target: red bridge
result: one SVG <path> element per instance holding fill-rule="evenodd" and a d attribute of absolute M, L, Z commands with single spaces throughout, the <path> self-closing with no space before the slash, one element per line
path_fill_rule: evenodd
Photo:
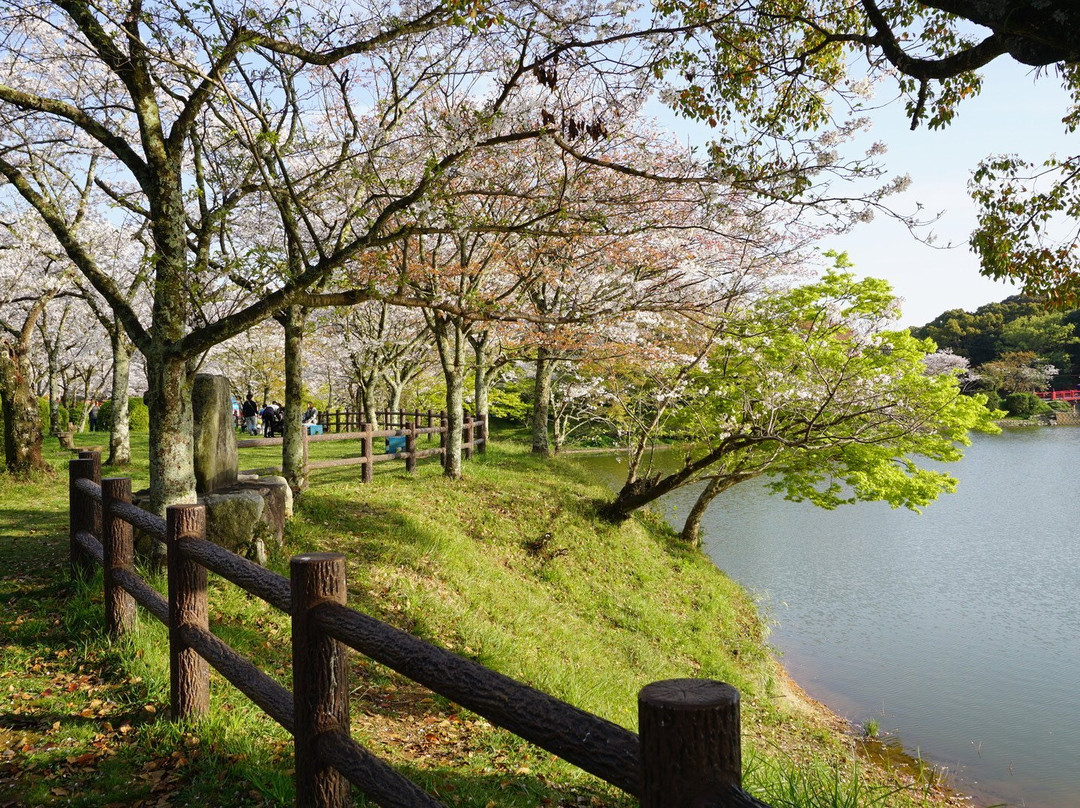
<path fill-rule="evenodd" d="M 1041 392 L 1034 393 L 1039 397 L 1045 400 L 1059 400 L 1074 403 L 1080 400 L 1080 389 L 1074 389 L 1070 390 L 1061 390 Z"/>

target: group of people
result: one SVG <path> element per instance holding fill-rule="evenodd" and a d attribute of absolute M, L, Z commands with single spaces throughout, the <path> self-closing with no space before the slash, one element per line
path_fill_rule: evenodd
<path fill-rule="evenodd" d="M 284 408 L 278 401 L 272 401 L 259 408 L 250 390 L 241 405 L 241 414 L 243 418 L 243 430 L 253 436 L 258 434 L 260 419 L 263 436 L 269 438 L 284 434 Z M 313 403 L 309 401 L 302 417 L 304 425 L 318 423 L 318 410 L 314 407 Z"/>

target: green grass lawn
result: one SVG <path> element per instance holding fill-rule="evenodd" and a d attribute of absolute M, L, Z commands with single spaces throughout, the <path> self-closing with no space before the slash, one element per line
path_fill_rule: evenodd
<path fill-rule="evenodd" d="M 595 519 L 595 505 L 604 495 L 571 460 L 536 458 L 517 442 L 496 439 L 488 453 L 466 464 L 464 480 L 447 481 L 433 458 L 408 475 L 399 461 L 377 464 L 372 485 L 359 484 L 359 466 L 315 471 L 288 528 L 285 546 L 273 549 L 269 566 L 284 574 L 291 554 L 332 549 L 347 556 L 350 605 L 617 723 L 634 728 L 637 690 L 653 680 L 689 676 L 723 679 L 742 691 L 747 786 L 779 808 L 783 806 L 942 805 L 937 791 L 910 784 L 908 771 L 888 772 L 869 762 L 858 764 L 858 744 L 815 710 L 794 708 L 766 644 L 766 629 L 746 593 L 650 514 L 615 526 Z M 133 637 L 113 644 L 103 635 L 100 579 L 73 585 L 67 574 L 66 456 L 49 438 L 47 452 L 59 473 L 27 482 L 0 475 L 0 653 L 0 806 L 232 806 L 292 804 L 290 738 L 217 675 L 212 684 L 212 717 L 189 725 L 168 721 L 167 639 L 163 628 L 144 612 Z M 634 800 L 357 654 L 350 661 L 353 736 L 452 806 L 629 806 Z M 212 576 L 210 595 L 213 631 L 288 686 L 288 618 Z M 135 434 L 131 469 L 103 469 L 104 476 L 130 475 L 137 490 L 147 484 L 145 435 Z M 240 450 L 240 468 L 276 465 L 278 448 Z M 311 457 L 340 457 L 359 450 L 340 442 L 311 443 Z M 77 436 L 77 446 L 106 441 L 100 434 Z"/>

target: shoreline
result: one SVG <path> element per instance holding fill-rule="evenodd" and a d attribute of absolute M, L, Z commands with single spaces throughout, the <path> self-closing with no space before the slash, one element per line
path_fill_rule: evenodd
<path fill-rule="evenodd" d="M 1002 803 L 989 796 L 966 792 L 962 783 L 954 782 L 945 768 L 918 758 L 896 741 L 890 743 L 888 738 L 867 738 L 859 725 L 842 716 L 825 703 L 811 696 L 796 680 L 778 658 L 777 650 L 769 647 L 773 665 L 775 688 L 773 699 L 795 714 L 806 718 L 843 741 L 866 768 L 895 775 L 907 786 L 925 791 L 927 799 L 926 805 L 941 808 L 964 806 L 968 808 L 984 808 Z M 617 455 L 626 451 L 626 447 L 580 447 L 561 450 L 559 456 Z M 744 586 L 737 578 L 721 567 L 699 548 L 703 556 L 719 570 Z M 665 451 L 676 448 L 677 444 L 663 444 L 651 448 L 651 451 Z M 754 736 L 752 730 L 744 723 L 743 732 Z M 1020 422 L 1024 426 L 1041 426 L 1033 422 Z M 798 754 L 795 747 L 786 752 Z"/>
<path fill-rule="evenodd" d="M 777 691 L 775 698 L 785 704 L 792 710 L 810 718 L 850 741 L 855 752 L 862 760 L 884 770 L 900 772 L 904 780 L 913 787 L 926 788 L 935 806 L 966 806 L 970 808 L 980 808 L 999 803 L 981 802 L 978 796 L 964 792 L 959 784 L 949 783 L 949 777 L 935 765 L 918 759 L 901 746 L 891 744 L 880 738 L 868 738 L 859 733 L 858 725 L 841 716 L 826 704 L 808 694 L 774 655 Z"/>

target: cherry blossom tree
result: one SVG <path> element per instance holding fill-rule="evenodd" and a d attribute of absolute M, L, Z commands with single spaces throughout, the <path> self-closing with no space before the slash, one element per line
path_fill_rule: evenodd
<path fill-rule="evenodd" d="M 366 252 L 421 235 L 498 231 L 508 226 L 488 220 L 449 223 L 444 209 L 450 194 L 482 196 L 494 191 L 481 174 L 459 183 L 461 167 L 513 144 L 541 143 L 571 165 L 589 166 L 599 172 L 649 176 L 649 141 L 630 125 L 658 75 L 675 75 L 671 45 L 698 31 L 737 21 L 737 13 L 691 20 L 681 8 L 636 8 L 620 2 L 416 6 L 361 1 L 342 8 L 298 0 L 275 4 L 212 0 L 196 4 L 143 0 L 14 0 L 0 22 L 0 171 L 6 191 L 40 216 L 84 279 L 103 298 L 146 363 L 150 412 L 150 507 L 192 500 L 190 383 L 198 358 L 211 348 L 292 307 L 381 299 L 395 303 L 397 273 L 362 287 L 320 293 L 318 288 Z M 149 245 L 145 274 L 151 305 L 144 314 L 101 264 L 79 227 L 76 212 L 49 192 L 56 174 L 141 221 Z M 733 149 L 713 149 L 714 179 L 783 200 L 814 188 L 814 176 L 872 172 L 868 162 L 842 160 L 803 137 L 797 159 L 759 160 L 747 171 Z M 532 213 L 512 224 L 519 229 L 558 219 L 570 202 L 556 182 L 532 189 Z M 223 243 L 234 222 L 255 212 L 276 221 L 241 252 Z M 688 182 L 707 203 L 709 176 L 690 158 L 680 172 L 656 180 Z M 853 206 L 828 203 L 831 191 L 807 199 L 848 218 Z M 773 82 L 782 82 L 788 63 L 770 68 Z M 790 115 L 797 114 L 803 99 L 795 92 Z M 747 129 L 747 142 L 760 142 L 757 132 Z"/>
<path fill-rule="evenodd" d="M 66 272 L 55 265 L 64 266 L 65 260 L 56 254 L 55 244 L 48 233 L 43 233 L 33 220 L 6 220 L 0 235 L 0 399 L 2 403 L 5 459 L 8 470 L 20 475 L 48 468 L 42 457 L 43 432 L 34 384 L 34 375 L 31 358 L 35 330 L 48 305 L 61 291 L 66 280 Z"/>

